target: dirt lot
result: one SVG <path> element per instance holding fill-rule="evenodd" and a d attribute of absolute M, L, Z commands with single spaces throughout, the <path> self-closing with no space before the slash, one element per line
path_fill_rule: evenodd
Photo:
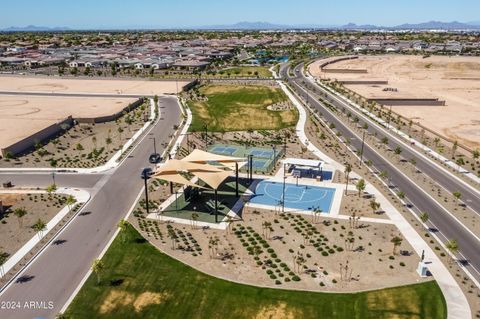
<path fill-rule="evenodd" d="M 48 143 L 25 154 L 16 156 L 15 159 L 0 158 L 0 167 L 50 167 L 54 166 L 59 167 L 95 167 L 103 164 L 109 160 L 113 154 L 121 148 L 145 123 L 144 119 L 148 117 L 150 113 L 149 101 L 146 102 L 133 110 L 124 114 L 115 121 L 94 124 L 84 123 L 76 125 L 53 139 Z"/>
<path fill-rule="evenodd" d="M 3 215 L 0 215 L 0 251 L 11 255 L 14 253 L 35 235 L 35 231 L 31 227 L 39 218 L 46 223 L 52 219 L 65 205 L 65 196 L 53 194 L 54 195 L 42 194 L 0 194 L 0 199 L 7 210 Z M 24 208 L 28 213 L 20 219 L 13 214 L 14 210 L 18 208 Z"/>
<path fill-rule="evenodd" d="M 61 121 L 70 116 L 74 117 L 86 117 L 90 118 L 111 115 L 120 111 L 130 104 L 137 100 L 133 98 L 100 98 L 51 97 L 16 96 L 0 96 L 0 148 L 6 147 L 43 129 Z"/>
<path fill-rule="evenodd" d="M 314 223 L 310 217 L 293 214 L 281 215 L 266 211 L 250 210 L 243 213 L 243 221 L 234 222 L 230 230 L 224 231 L 210 229 L 206 230 L 186 225 L 175 225 L 132 217 L 132 222 L 160 249 L 180 260 L 212 275 L 250 284 L 277 287 L 331 291 L 354 291 L 401 285 L 422 281 L 414 271 L 419 258 L 414 254 L 402 256 L 397 253 L 401 250 L 410 252 L 414 249 L 404 240 L 393 256 L 393 244 L 389 241 L 400 234 L 394 225 L 360 223 L 358 228 L 350 228 L 349 222 L 318 218 Z M 172 227 L 179 237 L 174 250 L 166 227 Z M 219 238 L 214 249 L 209 249 L 209 240 Z M 255 242 L 260 243 L 261 251 L 254 251 Z M 264 230 L 263 222 L 271 223 L 269 230 Z M 300 263 L 296 256 L 302 256 L 304 261 Z M 189 247 L 196 247 L 190 252 Z M 363 267 L 366 263 L 370 267 Z"/>
<path fill-rule="evenodd" d="M 346 87 L 368 98 L 436 98 L 446 101 L 446 106 L 393 106 L 392 110 L 404 116 L 422 124 L 445 136 L 474 148 L 480 146 L 480 108 L 477 102 L 480 97 L 480 58 L 474 57 L 461 57 L 433 56 L 426 58 L 419 56 L 387 55 L 389 56 L 362 56 L 355 60 L 347 60 L 331 64 L 326 68 L 345 69 L 367 69 L 368 73 L 325 73 L 320 71 L 318 62 L 310 65 L 310 71 L 314 76 L 342 80 L 388 80 L 388 85 L 346 85 Z M 398 91 L 382 91 L 386 88 L 392 88 Z"/>
<path fill-rule="evenodd" d="M 30 77 L 8 76 L 0 76 L 0 91 L 41 92 L 82 93 L 99 93 L 122 94 L 154 95 L 171 94 L 177 92 L 177 81 L 170 81 L 114 80 L 110 79 L 106 80 L 98 79 L 65 79 L 45 77 Z M 179 91 L 190 82 L 184 81 L 178 81 L 178 88 Z"/>

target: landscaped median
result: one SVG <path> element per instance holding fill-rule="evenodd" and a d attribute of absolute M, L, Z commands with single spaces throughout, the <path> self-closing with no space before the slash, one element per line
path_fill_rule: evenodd
<path fill-rule="evenodd" d="M 117 237 L 102 260 L 103 270 L 90 276 L 66 312 L 67 318 L 267 318 L 430 318 L 434 319 L 446 318 L 446 304 L 437 283 L 431 281 L 419 284 L 381 290 L 349 294 L 339 293 L 325 293 L 263 288 L 234 283 L 206 275 L 160 252 L 146 241 L 132 226 L 128 225 L 124 235 Z"/>

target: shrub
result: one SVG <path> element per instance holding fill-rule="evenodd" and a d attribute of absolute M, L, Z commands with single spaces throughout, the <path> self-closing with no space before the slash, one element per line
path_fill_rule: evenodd
<path fill-rule="evenodd" d="M 299 277 L 296 275 L 295 274 L 292 278 L 292 280 L 297 282 L 301 280 L 300 277 Z"/>
<path fill-rule="evenodd" d="M 327 256 L 330 254 L 326 251 L 322 251 L 322 256 L 326 257 Z"/>
<path fill-rule="evenodd" d="M 280 280 L 276 280 L 275 283 L 276 285 L 280 285 L 281 283 L 281 281 Z"/>

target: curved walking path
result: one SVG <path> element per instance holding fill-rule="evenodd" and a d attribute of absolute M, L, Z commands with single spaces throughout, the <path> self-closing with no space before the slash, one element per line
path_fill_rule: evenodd
<path fill-rule="evenodd" d="M 428 270 L 432 273 L 442 291 L 447 304 L 447 313 L 449 319 L 462 319 L 471 318 L 472 314 L 467 300 L 462 290 L 450 272 L 430 247 L 408 222 L 398 210 L 385 198 L 385 196 L 372 185 L 367 182 L 365 191 L 375 195 L 376 200 L 377 200 L 390 219 L 396 226 L 405 238 L 412 246 L 419 256 L 425 251 L 425 262 L 428 266 Z M 301 142 L 316 156 L 342 172 L 344 171 L 344 166 L 338 163 L 324 153 L 313 144 L 309 140 L 305 132 L 305 127 L 307 120 L 307 113 L 302 104 L 286 86 L 282 81 L 276 81 L 299 111 L 299 120 L 296 127 L 296 133 Z M 351 176 L 358 178 L 362 178 L 357 174 L 352 171 Z"/>

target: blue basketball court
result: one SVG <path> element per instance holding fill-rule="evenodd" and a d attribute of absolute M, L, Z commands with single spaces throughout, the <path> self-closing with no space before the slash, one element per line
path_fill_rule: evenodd
<path fill-rule="evenodd" d="M 285 207 L 288 208 L 308 211 L 319 207 L 323 213 L 329 213 L 331 208 L 335 192 L 335 189 L 323 187 L 302 185 L 297 186 L 293 184 L 286 183 L 285 186 Z M 283 183 L 279 182 L 266 181 L 264 180 L 258 184 L 255 190 L 255 195 L 251 198 L 250 203 L 271 206 L 281 205 L 282 201 L 283 187 Z"/>

